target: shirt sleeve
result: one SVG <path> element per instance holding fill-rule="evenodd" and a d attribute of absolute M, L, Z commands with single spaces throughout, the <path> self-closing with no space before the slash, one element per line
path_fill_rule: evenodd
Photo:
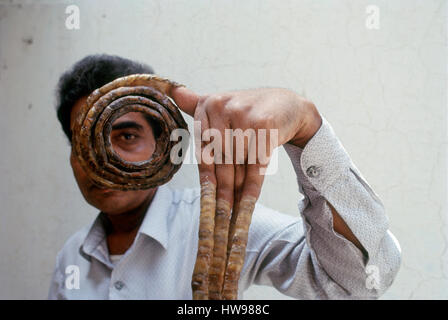
<path fill-rule="evenodd" d="M 259 232 L 267 234 L 256 217 L 252 230 L 253 236 L 252 249 L 246 253 L 248 262 L 247 277 L 248 281 L 243 284 L 244 289 L 251 283 L 274 286 L 282 293 L 300 299 L 369 299 L 378 298 L 392 284 L 401 262 L 399 243 L 388 229 L 388 220 L 382 202 L 353 163 L 328 122 L 322 116 L 322 125 L 303 150 L 291 144 L 284 145 L 296 173 L 300 192 L 305 196 L 299 203 L 299 209 L 302 220 L 292 221 L 281 218 L 278 223 L 271 222 L 269 229 L 271 236 L 256 236 Z M 333 206 L 366 250 L 365 255 L 356 246 L 333 229 L 333 217 L 328 202 Z M 261 216 L 268 215 L 265 209 Z"/>

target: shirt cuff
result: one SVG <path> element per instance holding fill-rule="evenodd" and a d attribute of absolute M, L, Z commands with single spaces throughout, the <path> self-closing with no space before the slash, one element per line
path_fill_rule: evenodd
<path fill-rule="evenodd" d="M 283 145 L 291 160 L 299 182 L 304 188 L 308 188 L 322 192 L 329 186 L 330 186 L 346 171 L 350 168 L 351 159 L 335 134 L 331 126 L 323 116 L 321 116 L 322 120 L 321 126 L 313 137 L 309 140 L 304 149 L 291 144 L 285 144 Z"/>

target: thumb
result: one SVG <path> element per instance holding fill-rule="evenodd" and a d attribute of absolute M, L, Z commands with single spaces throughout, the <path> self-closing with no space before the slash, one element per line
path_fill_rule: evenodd
<path fill-rule="evenodd" d="M 200 96 L 189 89 L 185 87 L 176 87 L 171 90 L 170 95 L 180 109 L 186 113 L 193 117 L 195 112 L 196 107 L 199 101 Z"/>

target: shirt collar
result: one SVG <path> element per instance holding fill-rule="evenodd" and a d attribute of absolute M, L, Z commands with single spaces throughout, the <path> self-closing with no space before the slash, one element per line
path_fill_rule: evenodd
<path fill-rule="evenodd" d="M 152 238 L 161 244 L 165 250 L 168 246 L 168 232 L 169 234 L 168 223 L 169 211 L 172 201 L 172 192 L 169 186 L 163 185 L 158 187 L 139 229 L 139 234 L 144 234 Z M 99 213 L 95 220 L 92 224 L 80 248 L 79 252 L 89 261 L 91 255 L 102 260 L 108 260 L 104 258 L 107 254 L 102 246 L 104 245 L 106 236 L 102 221 L 102 217 L 103 213 Z M 99 256 L 96 255 L 97 252 Z"/>
<path fill-rule="evenodd" d="M 103 262 L 106 261 L 107 252 L 104 250 L 107 250 L 106 235 L 103 227 L 102 218 L 103 220 L 102 214 L 100 212 L 92 224 L 83 242 L 80 247 L 79 251 L 83 257 L 90 261 L 92 256 Z"/>
<path fill-rule="evenodd" d="M 144 234 L 154 239 L 162 245 L 166 250 L 168 246 L 169 227 L 168 222 L 169 216 L 169 212 L 172 202 L 172 191 L 168 185 L 160 185 L 158 188 L 148 209 L 140 227 L 139 232 L 140 234 Z"/>

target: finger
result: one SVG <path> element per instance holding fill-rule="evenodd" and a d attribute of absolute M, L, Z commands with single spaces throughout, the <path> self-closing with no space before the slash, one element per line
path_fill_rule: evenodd
<path fill-rule="evenodd" d="M 201 189 L 200 212 L 198 249 L 197 256 L 192 278 L 193 299 L 198 300 L 205 300 L 209 298 L 209 293 L 208 289 L 209 283 L 209 270 L 213 255 L 214 239 L 214 221 L 216 205 L 216 179 L 214 175 L 214 168 L 213 163 L 209 164 L 201 161 L 199 156 L 198 163 Z M 202 132 L 208 129 L 209 125 L 207 116 L 203 110 L 200 108 L 195 111 L 195 120 L 201 122 L 201 127 L 198 133 L 195 130 L 195 143 L 200 157 L 204 146 L 202 143 Z"/>
<path fill-rule="evenodd" d="M 234 206 L 238 204 L 238 203 L 241 199 L 245 178 L 247 165 L 242 164 L 238 164 L 234 166 L 234 176 L 235 174 L 234 183 Z"/>
<path fill-rule="evenodd" d="M 205 110 L 201 105 L 196 110 L 194 116 L 194 121 L 201 126 L 199 128 L 195 126 L 195 153 L 198 164 L 199 176 L 201 185 L 206 182 L 212 182 L 216 187 L 217 183 L 215 173 L 214 155 L 214 151 L 212 142 L 213 138 L 211 134 L 211 128 L 210 128 L 208 116 Z"/>
<path fill-rule="evenodd" d="M 241 198 L 242 191 L 244 183 L 246 168 L 246 161 L 248 146 L 250 141 L 250 137 L 248 138 L 246 146 L 246 139 L 238 141 L 241 137 L 234 136 L 236 137 L 232 139 L 233 145 L 233 159 L 235 164 L 234 167 L 234 185 L 235 183 L 234 192 L 234 200 L 229 228 L 227 256 L 228 258 L 229 256 L 232 245 L 232 241 L 235 230 L 235 227 L 237 220 L 239 205 Z"/>
<path fill-rule="evenodd" d="M 196 94 L 191 90 L 185 87 L 176 87 L 171 90 L 170 95 L 180 109 L 188 114 L 193 117 L 195 115 L 195 111 L 200 99 L 200 95 Z"/>
<path fill-rule="evenodd" d="M 228 242 L 227 253 L 227 257 L 229 254 L 231 249 L 232 243 L 231 239 L 233 238 L 238 212 L 238 206 L 241 199 L 241 195 L 243 187 L 245 175 L 246 165 L 242 164 L 235 164 L 234 167 L 234 199 L 231 217 L 229 225 Z"/>
<path fill-rule="evenodd" d="M 250 137 L 248 137 L 247 146 L 245 137 L 243 141 L 237 141 L 241 137 L 236 136 L 232 139 L 233 145 L 233 160 L 235 164 L 234 167 L 234 206 L 237 205 L 241 198 L 241 194 L 244 182 L 246 169 L 246 162 L 248 154 Z M 241 147 L 241 143 L 242 142 L 242 149 Z"/>
<path fill-rule="evenodd" d="M 221 299 L 221 294 L 224 277 L 227 258 L 227 248 L 229 227 L 230 213 L 233 202 L 234 178 L 234 173 L 232 151 L 228 142 L 225 133 L 228 128 L 228 123 L 221 112 L 214 112 L 212 113 L 207 113 L 210 127 L 214 129 L 216 134 L 213 141 L 214 147 L 215 173 L 217 184 L 217 189 L 216 194 L 217 196 L 216 205 L 214 237 L 214 250 L 212 264 L 210 269 L 209 284 L 209 299 Z M 216 104 L 213 106 L 203 106 L 208 110 L 216 110 L 217 104 L 222 104 L 222 100 L 216 100 L 210 99 L 206 104 Z"/>
<path fill-rule="evenodd" d="M 229 124 L 221 113 L 207 113 L 210 127 L 214 130 L 213 142 L 215 167 L 215 174 L 217 181 L 217 198 L 228 202 L 230 206 L 233 204 L 234 186 L 234 180 L 233 153 L 232 146 L 230 143 L 231 136 L 225 133 L 229 128 Z"/>
<path fill-rule="evenodd" d="M 247 165 L 245 177 L 240 197 L 241 201 L 245 198 L 253 198 L 257 200 L 260 194 L 265 175 L 260 173 L 261 172 L 265 171 L 267 165 L 262 165 L 258 163 L 256 164 L 251 164 Z"/>
<path fill-rule="evenodd" d="M 224 280 L 227 258 L 227 251 L 228 237 L 230 214 L 231 207 L 228 201 L 218 198 L 216 202 L 215 224 L 214 235 L 214 242 L 213 257 L 209 273 L 209 298 L 215 300 L 221 299 L 221 293 Z"/>
<path fill-rule="evenodd" d="M 236 217 L 238 209 L 238 204 L 241 199 L 241 195 L 245 178 L 246 170 L 246 164 L 248 156 L 248 152 L 249 148 L 248 145 L 250 141 L 250 137 L 249 135 L 246 145 L 246 138 L 243 138 L 243 140 L 237 141 L 242 138 L 240 136 L 235 136 L 233 140 L 233 160 L 235 164 L 234 167 L 234 202 L 233 211 L 235 214 L 232 219 L 231 225 L 234 225 L 236 222 Z"/>
<path fill-rule="evenodd" d="M 228 259 L 223 290 L 223 299 L 238 299 L 238 285 L 239 279 L 244 262 L 249 229 L 255 204 L 259 196 L 264 178 L 264 175 L 260 174 L 260 168 L 263 166 L 259 163 L 247 164 L 241 197 L 241 199 L 238 204 L 238 209 L 234 232 L 231 241 L 231 248 Z M 252 139 L 249 144 L 248 152 L 254 152 L 256 140 Z"/>
<path fill-rule="evenodd" d="M 253 211 L 255 206 L 256 198 L 249 196 L 244 196 L 244 190 L 241 201 L 239 202 L 238 209 L 237 221 L 236 221 L 234 234 L 232 238 L 232 245 L 228 259 L 222 296 L 227 300 L 233 300 L 238 298 L 238 284 L 242 268 L 243 268 L 247 242 L 248 238 L 248 233 Z"/>

